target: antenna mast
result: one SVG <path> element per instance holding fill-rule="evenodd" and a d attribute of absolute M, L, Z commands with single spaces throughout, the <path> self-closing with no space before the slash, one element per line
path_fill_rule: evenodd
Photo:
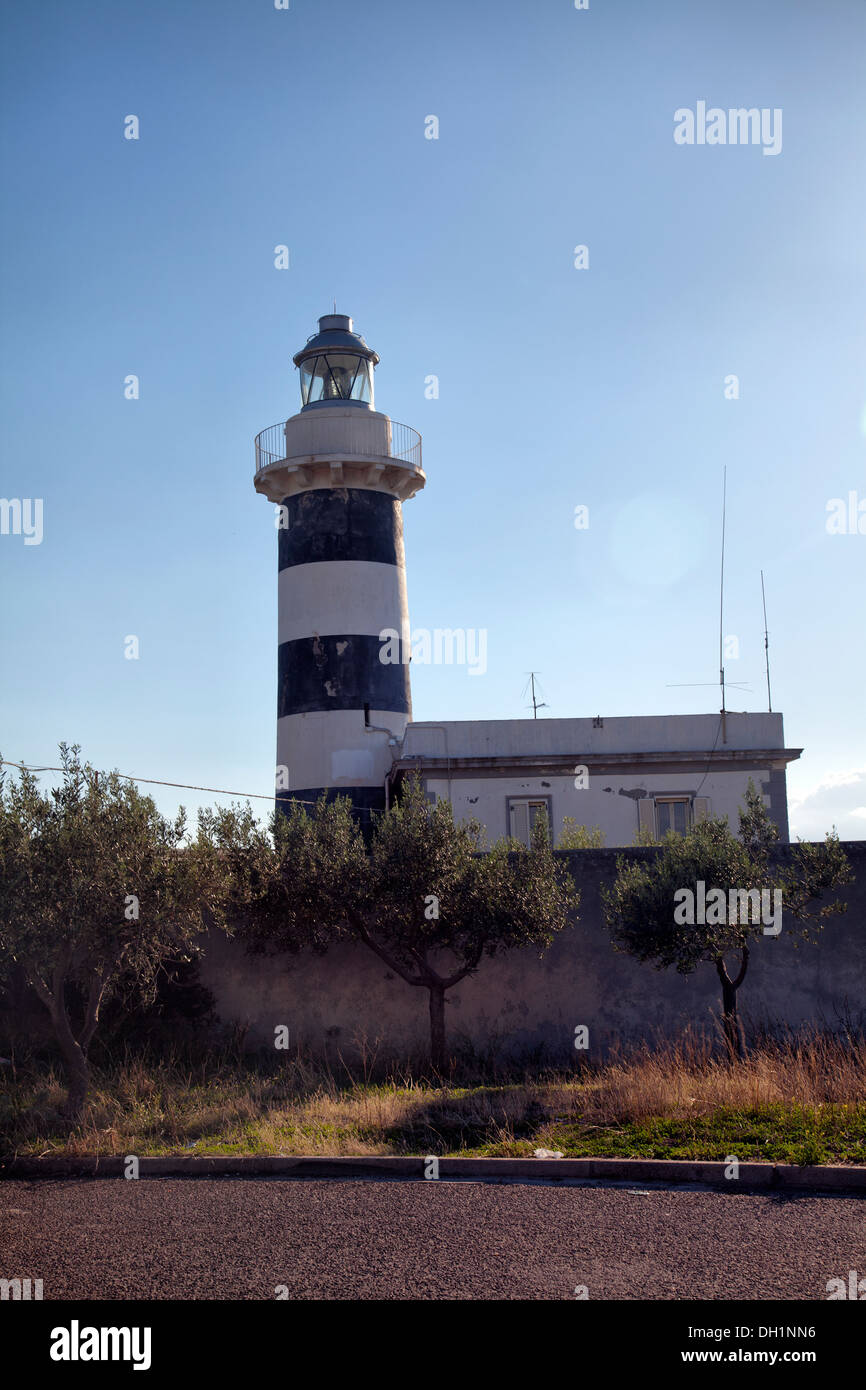
<path fill-rule="evenodd" d="M 719 653 L 719 682 L 721 689 L 721 727 L 723 742 L 726 742 L 726 693 L 727 685 L 724 664 L 724 572 L 725 550 L 726 508 L 726 465 L 724 469 L 723 488 L 720 590 Z M 694 688 L 715 685 L 715 682 L 697 683 L 667 683 L 667 688 Z M 741 682 L 731 682 L 732 688 L 750 690 L 749 686 Z"/>
<path fill-rule="evenodd" d="M 761 570 L 761 579 L 764 625 L 765 649 L 766 679 L 767 679 L 768 703 L 768 712 L 772 712 L 770 678 L 769 655 L 767 621 L 766 604 L 764 582 L 763 570 Z"/>
<path fill-rule="evenodd" d="M 725 464 L 723 475 L 723 496 L 721 550 L 719 651 L 720 669 L 722 741 L 726 743 L 726 712 L 725 689 L 723 611 L 724 595 L 725 528 L 726 520 L 726 475 L 727 469 Z"/>
<path fill-rule="evenodd" d="M 539 708 L 548 707 L 546 702 L 540 702 L 536 699 L 535 680 L 536 672 L 530 672 L 531 697 L 533 713 L 533 717 L 537 720 L 537 712 Z"/>

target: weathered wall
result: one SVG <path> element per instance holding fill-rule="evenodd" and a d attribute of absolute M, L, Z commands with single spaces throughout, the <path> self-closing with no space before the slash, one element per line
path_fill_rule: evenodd
<path fill-rule="evenodd" d="M 770 812 L 783 829 L 784 839 L 788 839 L 784 771 L 774 771 L 768 766 L 709 772 L 703 768 L 653 773 L 638 769 L 626 775 L 607 774 L 593 777 L 589 786 L 576 790 L 573 769 L 568 776 L 495 777 L 456 775 L 450 780 L 431 776 L 426 777 L 426 789 L 451 802 L 456 820 L 476 819 L 486 828 L 491 841 L 512 833 L 508 816 L 508 799 L 514 797 L 548 797 L 554 844 L 562 834 L 564 818 L 571 817 L 580 824 L 602 829 L 606 847 L 632 847 L 640 827 L 638 807 L 642 798 L 667 796 L 706 797 L 708 816 L 727 816 L 732 827 L 736 828 L 739 809 L 743 806 L 750 778 L 761 792 L 778 788 L 777 806 L 769 805 Z"/>
<path fill-rule="evenodd" d="M 572 852 L 566 856 L 582 895 L 579 924 L 562 933 L 543 957 L 526 950 L 483 962 L 477 974 L 450 991 L 445 1014 L 451 1040 L 519 1056 L 542 1046 L 551 1058 L 571 1056 L 575 1026 L 588 1025 L 592 1054 L 614 1043 L 677 1033 L 687 1025 L 711 1026 L 720 1004 L 718 979 L 712 966 L 702 966 L 690 977 L 655 970 L 614 951 L 601 920 L 599 888 L 614 876 L 617 853 L 639 858 L 654 855 L 653 849 L 606 850 Z M 270 1043 L 276 1024 L 289 1027 L 291 1042 L 350 1057 L 364 1044 L 384 1054 L 404 1055 L 423 1048 L 427 1037 L 427 993 L 395 978 L 367 948 L 343 946 L 322 957 L 249 957 L 239 943 L 215 936 L 200 969 L 202 982 L 213 991 L 222 1019 L 248 1025 L 250 1042 Z M 849 912 L 830 919 L 819 945 L 797 947 L 785 921 L 779 938 L 762 937 L 755 946 L 739 1004 L 747 1023 L 839 1025 L 844 1018 L 866 1022 L 866 840 L 844 844 L 856 878 L 844 892 Z"/>
<path fill-rule="evenodd" d="M 395 763 L 400 775 L 419 772 L 428 791 L 451 802 L 458 819 L 472 817 L 485 826 L 491 841 L 512 833 L 507 806 L 508 797 L 545 797 L 549 801 L 554 840 L 558 839 L 565 816 L 602 830 L 606 847 L 633 846 L 648 797 L 686 797 L 708 801 L 707 815 L 728 817 L 735 828 L 750 777 L 764 794 L 765 802 L 785 844 L 789 838 L 785 767 L 799 750 L 785 748 L 782 714 L 728 712 L 723 725 L 719 714 L 639 717 L 446 721 L 439 724 L 408 722 Z M 583 766 L 587 779 L 574 777 Z"/>

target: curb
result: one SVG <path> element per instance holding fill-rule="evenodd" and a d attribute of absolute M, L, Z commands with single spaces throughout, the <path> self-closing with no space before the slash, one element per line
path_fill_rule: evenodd
<path fill-rule="evenodd" d="M 724 1177 L 728 1164 L 721 1162 L 589 1158 L 563 1159 L 439 1157 L 438 1178 L 448 1180 L 571 1182 L 648 1182 L 730 1187 L 734 1180 Z M 327 1178 L 424 1180 L 427 1157 L 297 1157 L 256 1155 L 232 1157 L 202 1156 L 140 1157 L 139 1177 L 203 1177 L 229 1175 L 242 1177 Z M 744 1162 L 739 1167 L 738 1188 L 823 1190 L 866 1193 L 866 1166 L 810 1166 Z M 15 1158 L 0 1160 L 0 1179 L 97 1177 L 124 1178 L 125 1157 Z"/>

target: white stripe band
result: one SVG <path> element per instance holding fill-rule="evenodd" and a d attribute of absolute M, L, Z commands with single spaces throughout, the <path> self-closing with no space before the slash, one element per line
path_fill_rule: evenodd
<path fill-rule="evenodd" d="M 319 635 L 326 636 L 349 634 L 376 636 L 386 628 L 394 628 L 400 634 L 408 620 L 408 609 L 405 570 L 401 566 L 369 561 L 325 561 L 286 567 L 278 575 L 278 643 Z"/>

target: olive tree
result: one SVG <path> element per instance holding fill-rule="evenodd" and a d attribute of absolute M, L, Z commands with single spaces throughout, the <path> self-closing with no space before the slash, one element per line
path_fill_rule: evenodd
<path fill-rule="evenodd" d="M 616 947 L 661 969 L 673 967 L 682 974 L 691 974 L 703 961 L 714 965 L 721 983 L 724 1037 L 730 1054 L 742 1056 L 743 1043 L 737 1008 L 737 994 L 747 974 L 751 943 L 757 936 L 780 934 L 783 912 L 800 939 L 812 939 L 830 913 L 846 911 L 846 904 L 837 900 L 817 902 L 851 879 L 850 866 L 834 831 L 820 844 L 798 843 L 786 864 L 772 854 L 779 833 L 751 779 L 739 815 L 739 836 L 732 834 L 726 816 L 697 823 L 686 835 L 667 834 L 653 860 L 630 861 L 619 857 L 614 885 L 602 888 L 603 915 Z"/>
<path fill-rule="evenodd" d="M 483 958 L 521 947 L 547 948 L 579 900 L 565 865 L 553 859 L 545 818 L 536 823 L 530 849 L 504 841 L 481 853 L 482 828 L 474 821 L 456 823 L 449 801 L 428 802 L 418 778 L 412 778 L 399 801 L 377 817 L 367 844 L 345 798 L 321 799 L 311 814 L 297 801 L 273 821 L 274 850 L 270 873 L 263 841 L 251 859 L 242 848 L 232 849 L 231 813 L 214 812 L 213 838 L 224 844 L 229 859 L 239 928 L 253 950 L 325 950 L 332 943 L 351 940 L 361 943 L 407 984 L 428 992 L 431 1064 L 440 1071 L 447 1063 L 445 1004 L 448 991 L 480 968 Z"/>
<path fill-rule="evenodd" d="M 102 775 L 81 760 L 79 746 L 60 745 L 63 779 L 48 795 L 41 794 L 34 773 L 24 770 L 14 779 L 0 772 L 0 972 L 17 964 L 49 1014 L 68 1084 L 66 1113 L 73 1121 L 80 1114 L 90 1083 L 88 1054 L 105 1001 L 123 985 L 132 987 L 147 1000 L 155 995 L 158 972 L 166 960 L 188 960 L 201 951 L 196 939 L 205 922 L 215 922 L 219 917 L 221 868 L 213 847 L 203 835 L 187 844 L 184 810 L 172 821 L 159 814 L 153 800 L 115 772 Z"/>
<path fill-rule="evenodd" d="M 574 818 L 566 816 L 563 820 L 557 848 L 565 851 L 603 848 L 605 841 L 605 834 L 598 825 L 589 827 L 584 824 L 577 822 Z"/>

